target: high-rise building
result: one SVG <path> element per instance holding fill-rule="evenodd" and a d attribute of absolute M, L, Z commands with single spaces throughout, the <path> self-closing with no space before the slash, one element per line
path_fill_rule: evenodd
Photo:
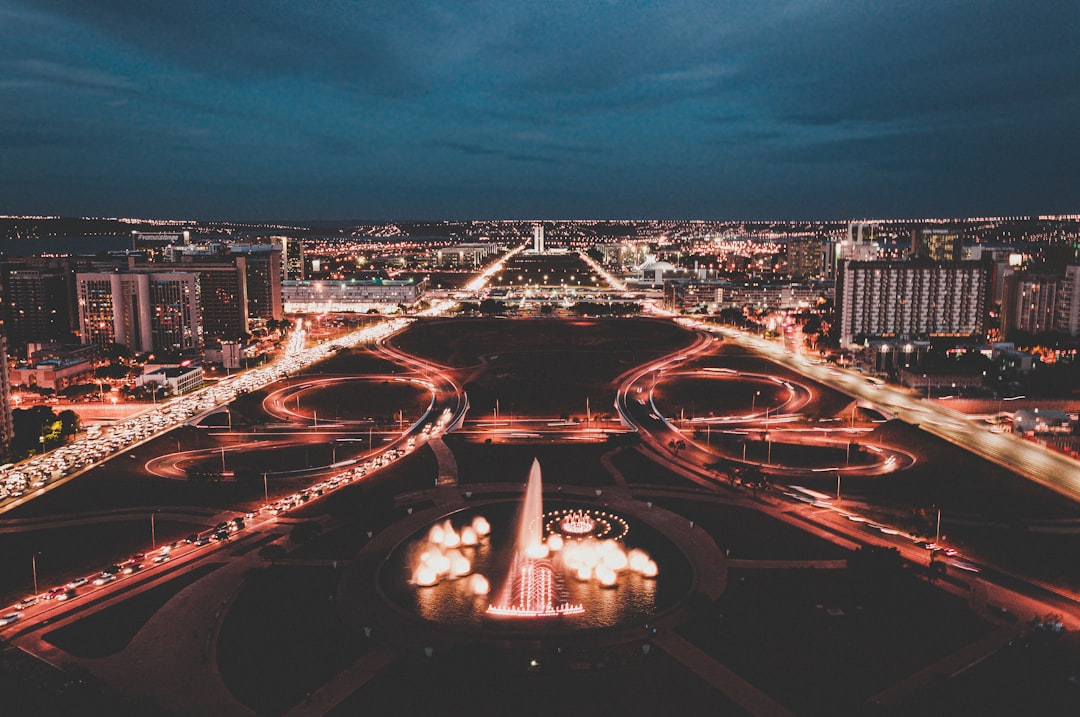
<path fill-rule="evenodd" d="M 246 277 L 248 304 L 248 315 L 250 319 L 279 320 L 283 317 L 282 292 L 282 256 L 280 247 L 273 245 L 249 245 L 242 248 L 233 246 L 232 251 L 234 255 L 242 255 L 246 261 Z"/>
<path fill-rule="evenodd" d="M 1070 264 L 1066 269 L 1065 277 L 1059 282 L 1058 297 L 1058 306 L 1056 311 L 1055 328 L 1059 331 L 1066 332 L 1074 336 L 1080 334 L 1080 266 Z"/>
<path fill-rule="evenodd" d="M 880 261 L 848 261 L 841 264 L 836 285 L 836 298 L 841 344 L 847 346 L 862 338 L 924 338 L 938 336 L 981 337 L 985 334 L 989 302 L 991 268 L 988 262 L 960 262 L 949 264 L 925 261 Z"/>
<path fill-rule="evenodd" d="M 128 272 L 78 273 L 76 279 L 81 338 L 83 342 L 103 345 L 115 342 L 138 352 L 196 348 L 202 345 L 202 331 L 199 307 L 199 277 L 193 272 Z"/>
<path fill-rule="evenodd" d="M 1006 275 L 1004 279 L 1001 314 L 1001 333 L 1006 340 L 1012 332 L 1020 331 L 1036 334 L 1054 330 L 1058 306 L 1058 291 L 1060 280 L 1058 275 L 1029 271 L 1016 271 Z"/>
<path fill-rule="evenodd" d="M 831 251 L 833 246 L 832 242 L 823 238 L 800 238 L 791 240 L 787 245 L 788 274 L 798 280 L 828 279 L 832 274 Z"/>
<path fill-rule="evenodd" d="M 0 331 L 0 452 L 7 453 L 13 436 L 13 430 L 11 386 L 8 365 L 8 360 L 6 336 Z"/>
<path fill-rule="evenodd" d="M 282 279 L 289 281 L 299 281 L 305 279 L 305 267 L 302 241 L 298 239 L 284 236 L 271 236 L 271 244 L 280 247 L 282 266 Z"/>
<path fill-rule="evenodd" d="M 62 259 L 39 259 L 0 264 L 0 296 L 3 302 L 0 314 L 8 340 L 9 349 L 21 355 L 28 343 L 46 342 L 69 343 L 72 339 L 72 308 L 74 304 L 74 276 L 69 262 Z"/>
<path fill-rule="evenodd" d="M 204 338 L 213 338 L 231 340 L 239 338 L 248 332 L 247 256 L 226 254 L 222 248 L 214 253 L 177 253 L 168 265 L 175 266 L 177 270 L 197 274 L 199 282 L 199 305 Z M 128 268 L 136 271 L 136 266 L 133 262 Z"/>
<path fill-rule="evenodd" d="M 545 239 L 544 226 L 542 223 L 533 226 L 533 248 L 534 252 L 541 254 L 545 252 Z"/>
<path fill-rule="evenodd" d="M 952 263 L 960 261 L 963 257 L 963 245 L 961 235 L 953 230 L 916 228 L 912 230 L 912 237 L 911 256 L 925 258 L 935 261 Z"/>

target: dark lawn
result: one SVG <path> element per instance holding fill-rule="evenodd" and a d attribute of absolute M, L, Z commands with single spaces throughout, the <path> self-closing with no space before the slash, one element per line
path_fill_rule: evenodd
<path fill-rule="evenodd" d="M 360 657 L 367 648 L 363 637 L 352 633 L 339 621 L 333 599 L 340 575 L 328 567 L 272 566 L 264 570 L 253 572 L 223 620 L 218 642 L 218 665 L 223 681 L 238 699 L 263 715 L 280 715 Z"/>
<path fill-rule="evenodd" d="M 470 442 L 452 434 L 444 439 L 453 452 L 458 463 L 459 483 L 463 485 L 485 483 L 519 483 L 524 487 L 534 458 L 539 460 L 545 485 L 561 484 L 602 488 L 614 484 L 613 476 L 600 464 L 600 457 L 611 449 L 606 443 L 550 444 L 490 444 Z"/>
<path fill-rule="evenodd" d="M 400 657 L 328 714 L 338 717 L 360 714 L 395 715 L 424 717 L 441 714 L 463 714 L 475 717 L 514 715 L 524 717 L 547 717 L 570 714 L 627 715 L 733 716 L 746 714 L 732 703 L 662 651 L 652 647 L 646 656 L 641 643 L 577 654 L 546 649 L 520 650 L 480 645 L 464 645 L 426 657 L 422 650 Z"/>
<path fill-rule="evenodd" d="M 652 502 L 693 521 L 707 531 L 720 548 L 730 551 L 730 558 L 770 560 L 830 560 L 847 558 L 849 551 L 791 525 L 749 508 L 711 502 L 705 499 L 654 497 Z"/>
<path fill-rule="evenodd" d="M 866 700 L 883 689 L 984 635 L 992 627 L 973 616 L 961 600 L 901 572 L 889 578 L 881 576 L 860 578 L 849 571 L 786 570 L 782 571 L 731 571 L 726 592 L 710 611 L 680 628 L 682 635 L 799 715 L 850 715 L 867 713 Z M 829 615 L 829 610 L 840 610 L 843 614 Z"/>

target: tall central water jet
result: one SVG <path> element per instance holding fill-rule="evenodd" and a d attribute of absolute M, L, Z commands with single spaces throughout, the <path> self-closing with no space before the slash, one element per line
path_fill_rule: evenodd
<path fill-rule="evenodd" d="M 558 575 L 548 559 L 549 549 L 544 540 L 544 523 L 541 470 L 538 460 L 534 459 L 529 475 L 521 510 L 511 569 L 500 596 L 499 602 L 488 606 L 487 612 L 491 615 L 513 617 L 542 617 L 581 613 L 585 611 L 582 605 L 571 605 L 561 600 Z"/>

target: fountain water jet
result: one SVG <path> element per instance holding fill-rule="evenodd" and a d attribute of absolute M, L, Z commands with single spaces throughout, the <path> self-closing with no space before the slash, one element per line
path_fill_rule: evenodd
<path fill-rule="evenodd" d="M 501 594 L 500 602 L 489 604 L 487 611 L 489 615 L 508 617 L 545 617 L 583 613 L 585 608 L 581 605 L 573 605 L 560 600 L 560 580 L 548 558 L 549 546 L 544 543 L 542 486 L 541 470 L 538 460 L 534 459 L 530 472 L 520 515 L 512 567 Z"/>

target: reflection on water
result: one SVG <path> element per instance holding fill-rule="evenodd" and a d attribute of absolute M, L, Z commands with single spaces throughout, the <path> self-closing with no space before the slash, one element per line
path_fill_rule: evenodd
<path fill-rule="evenodd" d="M 455 526 L 467 525 L 482 512 L 492 526 L 490 535 L 473 546 L 460 545 L 454 549 L 471 563 L 471 575 L 456 578 L 449 575 L 430 587 L 419 587 L 414 582 L 414 566 L 419 555 L 428 545 L 430 528 L 426 528 L 389 556 L 379 576 L 384 593 L 396 603 L 428 621 L 470 627 L 538 631 L 552 629 L 608 627 L 628 622 L 645 621 L 683 596 L 690 586 L 691 574 L 685 559 L 667 539 L 646 526 L 634 524 L 624 543 L 632 560 L 634 548 L 641 548 L 664 568 L 656 578 L 648 578 L 631 570 L 619 572 L 614 587 L 603 587 L 596 580 L 580 581 L 569 572 L 562 581 L 563 595 L 567 602 L 586 605 L 586 613 L 547 619 L 508 622 L 486 615 L 490 596 L 475 594 L 474 578 L 482 576 L 491 585 L 502 585 L 509 567 L 506 557 L 514 541 L 513 503 L 502 503 L 460 513 L 451 518 Z"/>

